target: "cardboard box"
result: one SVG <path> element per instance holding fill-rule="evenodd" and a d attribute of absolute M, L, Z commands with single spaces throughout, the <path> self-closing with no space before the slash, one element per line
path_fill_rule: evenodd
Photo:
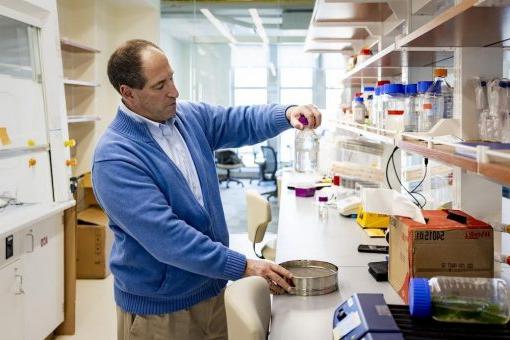
<path fill-rule="evenodd" d="M 493 248 L 493 232 L 491 226 L 468 215 L 462 211 L 454 210 L 435 210 L 431 211 L 423 211 L 427 224 L 421 224 L 405 217 L 392 217 L 390 229 L 389 266 L 389 282 L 407 304 L 409 281 L 412 277 L 454 276 L 475 277 L 493 277 L 494 271 Z"/>
<path fill-rule="evenodd" d="M 108 219 L 105 213 L 99 207 L 90 207 L 78 213 L 78 221 L 76 237 L 77 241 L 77 278 L 84 279 L 102 279 L 109 275 L 109 257 L 113 240 L 112 233 L 108 226 Z"/>

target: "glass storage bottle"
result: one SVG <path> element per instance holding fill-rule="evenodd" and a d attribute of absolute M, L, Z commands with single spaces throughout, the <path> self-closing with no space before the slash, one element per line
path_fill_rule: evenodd
<path fill-rule="evenodd" d="M 385 84 L 384 87 L 384 95 L 383 104 L 385 109 L 383 121 L 383 128 L 389 130 L 395 131 L 398 130 L 400 125 L 403 125 L 404 104 L 404 86 L 401 84 Z M 389 118 L 387 117 L 392 116 Z"/>
<path fill-rule="evenodd" d="M 378 127 L 379 125 L 379 115 L 378 110 L 380 97 L 380 91 L 381 87 L 376 87 L 374 91 L 374 95 L 372 103 L 372 109 L 370 118 L 372 126 Z"/>
<path fill-rule="evenodd" d="M 434 69 L 434 81 L 431 86 L 432 88 L 429 92 L 434 94 L 436 96 L 437 108 L 437 113 L 438 120 L 442 118 L 453 118 L 453 89 L 451 85 L 446 81 L 447 74 L 447 69 L 442 68 Z"/>
<path fill-rule="evenodd" d="M 413 132 L 417 131 L 418 119 L 416 110 L 417 94 L 417 84 L 409 84 L 405 86 L 405 102 L 404 125 L 404 131 L 409 132 Z"/>
<path fill-rule="evenodd" d="M 384 105 L 384 85 L 389 84 L 390 84 L 390 82 L 386 80 L 381 80 L 383 81 L 378 81 L 376 84 L 376 88 L 378 88 L 379 95 L 377 103 L 376 102 L 377 120 L 378 124 L 375 126 L 378 128 L 383 128 L 384 113 L 385 110 Z"/>
<path fill-rule="evenodd" d="M 318 161 L 319 139 L 314 130 L 308 127 L 309 122 L 303 115 L 298 119 L 304 126 L 304 130 L 297 130 L 295 137 L 295 170 L 298 172 L 307 173 L 311 173 L 317 170 Z"/>
<path fill-rule="evenodd" d="M 365 123 L 366 113 L 367 113 L 363 98 L 361 97 L 356 97 L 354 100 L 352 109 L 354 121 L 359 124 L 363 124 Z"/>
<path fill-rule="evenodd" d="M 432 81 L 421 81 L 417 83 L 418 97 L 418 132 L 425 132 L 429 130 L 433 126 L 434 126 L 437 120 L 436 110 L 436 98 L 433 94 L 429 93 L 430 88 L 431 90 Z"/>
<path fill-rule="evenodd" d="M 505 281 L 497 278 L 478 278 L 456 277 L 439 276 L 428 279 L 422 278 L 413 278 L 410 283 L 409 290 L 409 309 L 412 317 L 428 317 L 432 316 L 435 320 L 449 322 L 500 324 L 505 324 L 509 321 L 510 317 L 509 290 Z"/>

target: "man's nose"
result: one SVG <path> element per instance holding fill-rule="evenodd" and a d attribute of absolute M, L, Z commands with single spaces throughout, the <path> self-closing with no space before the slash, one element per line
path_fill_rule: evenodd
<path fill-rule="evenodd" d="M 172 98 L 178 98 L 179 96 L 179 92 L 177 88 L 174 84 L 172 84 L 169 93 L 168 91 L 168 96 Z"/>

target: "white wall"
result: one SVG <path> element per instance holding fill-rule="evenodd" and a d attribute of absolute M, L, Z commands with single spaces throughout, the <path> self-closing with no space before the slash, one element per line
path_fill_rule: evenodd
<path fill-rule="evenodd" d="M 169 21 L 162 18 L 161 23 L 160 46 L 166 54 L 172 67 L 174 70 L 174 80 L 179 91 L 180 95 L 180 99 L 191 100 L 190 63 L 190 43 L 174 38 L 170 35 L 168 25 L 165 21 Z"/>

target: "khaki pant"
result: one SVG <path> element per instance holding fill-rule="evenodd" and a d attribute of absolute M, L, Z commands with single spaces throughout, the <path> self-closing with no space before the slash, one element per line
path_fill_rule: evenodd
<path fill-rule="evenodd" d="M 117 306 L 117 333 L 118 340 L 200 340 L 204 339 L 215 340 L 228 340 L 226 316 L 224 301 L 224 290 L 219 295 L 204 301 L 187 309 L 171 313 L 159 315 L 137 315 L 126 312 Z"/>

